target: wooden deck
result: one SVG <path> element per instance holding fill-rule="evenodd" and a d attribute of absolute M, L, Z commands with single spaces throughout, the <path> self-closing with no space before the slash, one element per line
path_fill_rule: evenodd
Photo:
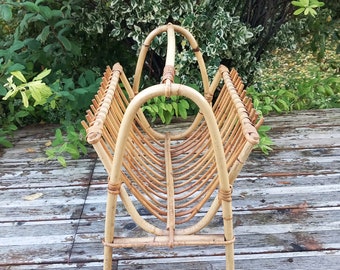
<path fill-rule="evenodd" d="M 272 126 L 271 136 L 275 144 L 275 149 L 268 157 L 254 151 L 235 184 L 233 197 L 234 221 L 236 239 L 235 248 L 236 269 L 283 269 L 340 269 L 340 109 L 298 112 L 280 116 L 274 116 L 266 118 L 266 124 Z M 15 147 L 10 149 L 0 149 L 0 269 L 102 269 L 103 250 L 101 240 L 103 235 L 106 193 L 106 173 L 93 151 L 79 160 L 70 160 L 66 169 L 61 168 L 56 162 L 47 161 L 44 154 L 45 143 L 53 138 L 53 128 L 46 126 L 36 126 L 21 130 L 15 134 Z M 159 248 L 119 249 L 114 255 L 116 269 L 224 269 L 224 247 L 182 247 L 173 249 Z M 126 214 L 125 208 L 119 207 L 117 233 L 127 235 L 138 235 L 142 233 Z M 222 223 L 221 218 L 217 217 L 205 231 L 218 231 Z M 147 215 L 141 206 L 140 213 Z"/>

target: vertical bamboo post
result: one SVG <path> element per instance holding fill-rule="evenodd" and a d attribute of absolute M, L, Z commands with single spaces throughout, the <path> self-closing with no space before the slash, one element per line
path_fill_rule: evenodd
<path fill-rule="evenodd" d="M 105 243 L 112 243 L 114 239 L 114 229 L 115 219 L 117 200 L 117 194 L 113 194 L 109 192 L 108 191 L 108 195 L 106 209 L 105 230 L 104 249 L 104 264 L 103 269 L 106 270 L 111 270 L 112 268 L 112 254 L 113 248 L 107 245 L 105 245 Z"/>
<path fill-rule="evenodd" d="M 167 33 L 167 39 L 168 37 L 167 47 L 166 64 L 164 65 L 174 66 L 176 49 L 175 39 L 175 35 L 174 26 L 170 23 L 168 24 Z"/>
<path fill-rule="evenodd" d="M 227 242 L 225 246 L 226 266 L 226 270 L 234 270 L 234 242 L 233 244 L 234 239 L 233 224 L 232 211 L 232 207 L 231 198 L 230 200 L 222 201 L 222 213 L 223 217 L 224 229 L 225 239 Z"/>
<path fill-rule="evenodd" d="M 162 83 L 166 83 L 167 87 L 165 95 L 169 96 L 170 83 L 174 83 L 175 71 L 174 65 L 175 61 L 176 44 L 175 39 L 175 33 L 173 25 L 170 23 L 168 24 L 167 33 L 167 40 L 168 38 L 167 46 L 167 50 L 166 61 L 163 72 Z"/>

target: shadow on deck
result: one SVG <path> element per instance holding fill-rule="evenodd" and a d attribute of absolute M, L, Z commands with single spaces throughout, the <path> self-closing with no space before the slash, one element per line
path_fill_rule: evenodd
<path fill-rule="evenodd" d="M 340 109 L 297 112 L 285 115 L 267 117 L 265 124 L 272 127 L 270 135 L 275 144 L 275 149 L 268 157 L 254 151 L 234 185 L 233 204 L 236 241 L 235 246 L 235 259 L 236 269 L 338 269 L 340 260 Z M 0 149 L 0 269 L 102 269 L 103 250 L 101 242 L 104 229 L 104 218 L 106 194 L 106 174 L 101 164 L 93 152 L 78 160 L 69 160 L 67 169 L 62 169 L 58 163 L 46 160 L 44 153 L 46 147 L 45 143 L 53 138 L 53 127 L 45 126 L 36 126 L 21 130 L 15 134 L 15 147 L 10 149 Z M 159 248 L 119 249 L 114 256 L 117 269 L 225 269 L 224 247 L 182 247 L 173 249 Z M 139 229 L 126 214 L 125 208 L 119 207 L 116 233 L 139 234 Z M 222 221 L 217 217 L 206 230 L 213 231 L 218 230 Z"/>

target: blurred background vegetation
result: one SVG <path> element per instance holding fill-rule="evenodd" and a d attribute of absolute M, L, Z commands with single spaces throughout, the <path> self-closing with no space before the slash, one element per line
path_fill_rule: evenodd
<path fill-rule="evenodd" d="M 252 0 L 204 1 L 174 0 L 168 1 L 150 0 L 110 1 L 88 0 L 70 0 L 60 1 L 44 0 L 28 1 L 0 0 L 0 146 L 10 147 L 12 132 L 20 127 L 34 123 L 54 123 L 60 126 L 56 132 L 56 139 L 47 151 L 49 158 L 57 158 L 65 166 L 64 152 L 75 158 L 86 151 L 84 144 L 84 133 L 79 124 L 99 85 L 105 66 L 119 62 L 123 65 L 125 72 L 130 78 L 134 73 L 138 51 L 147 34 L 158 26 L 171 22 L 187 28 L 196 38 L 204 55 L 210 78 L 221 63 L 230 68 L 235 67 L 241 75 L 258 110 L 265 114 L 273 112 L 280 113 L 296 110 L 339 107 L 340 95 L 339 60 L 339 26 L 340 2 L 331 0 L 306 0 L 292 1 Z M 200 76 L 193 54 L 187 43 L 179 40 L 176 66 L 178 73 L 176 79 L 179 83 L 189 84 L 200 91 Z M 153 42 L 145 64 L 141 89 L 159 81 L 165 60 L 166 36 L 162 35 Z M 170 106 L 164 106 L 168 101 L 159 97 L 145 105 L 145 112 L 153 118 L 159 118 L 164 122 L 169 122 L 178 113 Z M 190 101 L 175 100 L 183 105 L 181 116 L 195 113 L 197 109 Z M 268 152 L 270 142 L 263 133 L 262 150 Z"/>

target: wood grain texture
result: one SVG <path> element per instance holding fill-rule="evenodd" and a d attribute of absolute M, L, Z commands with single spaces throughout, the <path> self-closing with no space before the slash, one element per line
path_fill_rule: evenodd
<path fill-rule="evenodd" d="M 265 124 L 272 126 L 270 135 L 275 143 L 274 150 L 266 157 L 257 151 L 253 152 L 234 185 L 233 201 L 235 236 L 235 269 L 337 269 L 340 258 L 340 109 L 325 110 L 295 112 L 291 114 L 267 117 Z M 45 143 L 53 138 L 53 126 L 34 126 L 16 132 L 14 149 L 0 149 L 0 269 L 102 269 L 103 249 L 101 242 L 103 236 L 106 196 L 106 175 L 105 170 L 92 151 L 87 155 L 78 160 L 69 160 L 69 166 L 63 170 L 57 163 L 44 159 Z M 179 247 L 174 249 L 157 248 L 118 249 L 114 255 L 114 269 L 225 269 L 224 247 Z M 127 215 L 123 205 L 119 200 L 116 232 L 131 236 L 144 234 Z M 219 214 L 204 231 L 208 233 L 219 233 L 222 222 Z M 151 219 L 149 214 L 141 205 L 138 209 L 141 215 Z M 175 128 L 185 124 L 180 123 Z M 205 210 L 203 206 L 202 216 Z"/>

